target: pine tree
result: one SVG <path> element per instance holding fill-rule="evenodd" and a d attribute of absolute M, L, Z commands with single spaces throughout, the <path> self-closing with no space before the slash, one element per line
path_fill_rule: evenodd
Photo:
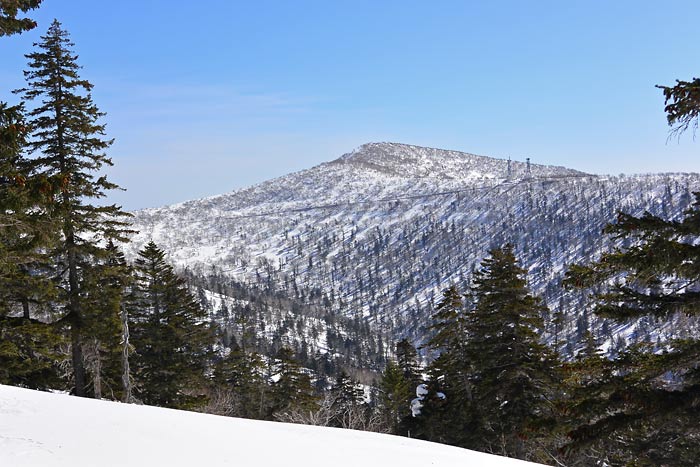
<path fill-rule="evenodd" d="M 700 339 L 671 340 L 660 347 L 650 341 L 624 351 L 611 363 L 613 370 L 595 376 L 600 382 L 596 392 L 591 392 L 587 405 L 576 411 L 584 419 L 571 433 L 571 449 L 580 449 L 601 444 L 619 453 L 620 462 L 634 459 L 644 465 L 692 465 L 698 462 L 700 439 L 700 370 L 696 364 L 700 359 Z M 645 317 L 667 320 L 681 314 L 697 317 L 700 313 L 700 292 L 697 285 L 700 281 L 700 193 L 696 193 L 696 201 L 680 221 L 665 220 L 647 213 L 640 217 L 620 213 L 617 222 L 607 227 L 605 232 L 628 245 L 604 254 L 598 261 L 586 266 L 573 266 L 567 274 L 566 283 L 571 286 L 586 288 L 600 288 L 601 292 L 594 295 L 594 312 L 622 323 Z"/>
<path fill-rule="evenodd" d="M 124 362 L 122 358 L 124 333 L 124 323 L 122 316 L 127 289 L 131 281 L 131 271 L 126 262 L 124 255 L 110 239 L 107 244 L 104 258 L 85 270 L 84 287 L 86 291 L 81 302 L 85 311 L 84 318 L 85 328 L 90 330 L 86 344 L 86 356 L 88 372 L 91 376 L 94 397 L 100 398 L 108 392 L 111 398 L 123 399 L 123 394 L 126 390 L 122 376 Z"/>
<path fill-rule="evenodd" d="M 309 374 L 304 371 L 294 357 L 293 351 L 286 347 L 282 347 L 275 357 L 272 373 L 273 379 L 271 390 L 271 416 L 288 411 L 316 410 L 317 406 L 317 398 Z"/>
<path fill-rule="evenodd" d="M 403 339 L 396 344 L 396 362 L 389 360 L 383 373 L 379 388 L 380 390 L 379 405 L 385 424 L 393 434 L 408 435 L 411 431 L 415 432 L 410 406 L 411 400 L 415 398 L 415 388 L 422 382 L 416 349 L 407 339 Z"/>
<path fill-rule="evenodd" d="M 135 395 L 146 404 L 176 408 L 189 408 L 205 403 L 201 393 L 206 381 L 205 375 L 209 359 L 209 349 L 213 340 L 207 321 L 207 314 L 188 291 L 183 280 L 177 276 L 165 259 L 165 254 L 152 241 L 140 251 L 134 266 L 135 277 L 128 305 L 129 309 L 131 342 L 134 348 L 131 365 L 136 383 Z"/>
<path fill-rule="evenodd" d="M 543 437 L 540 427 L 553 421 L 553 399 L 557 388 L 556 361 L 552 353 L 540 341 L 538 331 L 543 329 L 541 301 L 530 294 L 526 286 L 525 270 L 518 266 L 511 245 L 491 250 L 476 273 L 471 291 L 475 305 L 467 320 L 468 339 L 464 355 L 471 364 L 474 406 L 480 415 L 478 449 L 519 458 L 538 458 L 538 438 Z"/>
<path fill-rule="evenodd" d="M 26 143 L 27 127 L 24 120 L 21 107 L 10 107 L 0 102 L 0 384 L 10 384 L 42 389 L 57 386 L 58 378 L 56 367 L 59 356 L 57 350 L 61 341 L 60 336 L 43 315 L 48 302 L 56 297 L 52 282 L 41 272 L 48 270 L 49 262 L 43 251 L 51 243 L 53 224 L 44 211 L 38 207 L 48 200 L 45 195 L 52 191 L 49 182 L 30 175 L 22 151 Z"/>
<path fill-rule="evenodd" d="M 262 357 L 254 352 L 245 352 L 239 345 L 233 345 L 229 352 L 215 364 L 213 382 L 216 386 L 215 390 L 222 391 L 225 396 L 225 406 L 222 411 L 224 415 L 247 418 L 260 419 L 265 418 L 268 396 L 267 383 L 264 378 L 264 365 Z"/>
<path fill-rule="evenodd" d="M 7 36 L 32 29 L 36 26 L 36 22 L 29 18 L 18 18 L 18 14 L 21 12 L 25 13 L 30 10 L 36 8 L 41 4 L 42 0 L 0 0 L 0 37 Z"/>
<path fill-rule="evenodd" d="M 28 55 L 30 70 L 25 72 L 27 87 L 18 91 L 26 104 L 40 102 L 28 114 L 32 131 L 29 146 L 34 155 L 31 164 L 32 172 L 41 177 L 57 180 L 60 184 L 56 200 L 49 205 L 49 214 L 60 223 L 60 240 L 52 251 L 59 276 L 55 278 L 61 290 L 62 320 L 70 330 L 71 356 L 74 380 L 74 393 L 79 396 L 87 396 L 87 386 L 83 347 L 85 338 L 91 331 L 85 327 L 86 311 L 81 303 L 81 297 L 86 294 L 86 270 L 106 253 L 104 242 L 110 239 L 126 242 L 126 225 L 123 219 L 128 215 L 115 205 L 94 205 L 89 202 L 106 196 L 104 191 L 119 188 L 104 176 L 97 176 L 98 171 L 105 165 L 113 165 L 104 152 L 113 141 L 104 139 L 104 125 L 97 122 L 103 115 L 94 104 L 90 92 L 93 86 L 78 76 L 77 56 L 71 51 L 72 43 L 58 21 L 54 20 L 47 33 L 36 46 L 39 50 Z"/>
<path fill-rule="evenodd" d="M 689 128 L 693 129 L 694 134 L 697 130 L 700 117 L 700 78 L 693 78 L 693 81 L 688 81 L 676 80 L 676 85 L 671 87 L 667 86 L 656 86 L 662 90 L 665 98 L 665 109 L 668 124 L 671 128 L 671 134 L 679 135 Z"/>
<path fill-rule="evenodd" d="M 476 417 L 473 401 L 472 366 L 465 353 L 468 339 L 465 299 L 456 286 L 451 286 L 443 291 L 443 297 L 438 304 L 432 317 L 433 323 L 430 328 L 434 333 L 427 346 L 439 354 L 428 367 L 429 380 L 428 385 L 428 393 L 422 402 L 421 415 L 414 420 L 412 434 L 432 441 L 473 448 Z M 438 398 L 436 394 L 445 394 L 445 398 Z M 416 385 L 412 389 L 416 398 Z"/>

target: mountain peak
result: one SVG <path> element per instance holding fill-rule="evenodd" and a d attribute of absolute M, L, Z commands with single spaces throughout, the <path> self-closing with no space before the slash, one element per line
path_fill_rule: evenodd
<path fill-rule="evenodd" d="M 458 151 L 441 149 L 391 142 L 369 142 L 333 161 L 329 164 L 350 164 L 359 170 L 371 170 L 392 176 L 404 178 L 422 177 L 444 179 L 460 178 L 475 179 L 498 179 L 511 177 L 520 178 L 528 175 L 527 162 L 511 161 Z M 585 175 L 581 172 L 561 167 L 530 164 L 530 174 L 534 176 Z"/>

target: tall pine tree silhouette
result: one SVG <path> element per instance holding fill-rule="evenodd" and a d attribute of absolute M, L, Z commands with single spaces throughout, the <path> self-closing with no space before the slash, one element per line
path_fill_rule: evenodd
<path fill-rule="evenodd" d="M 139 254 L 134 266 L 136 276 L 132 294 L 129 299 L 130 317 L 133 323 L 130 327 L 131 343 L 134 347 L 134 354 L 130 365 L 134 373 L 137 398 L 148 404 L 176 408 L 191 408 L 206 402 L 199 392 L 204 387 L 210 347 L 213 340 L 207 319 L 207 314 L 187 289 L 184 281 L 175 274 L 172 267 L 165 260 L 165 254 L 151 241 Z"/>
<path fill-rule="evenodd" d="M 39 50 L 27 55 L 30 70 L 24 72 L 28 87 L 18 91 L 29 109 L 29 123 L 32 129 L 29 146 L 33 154 L 31 169 L 33 173 L 57 181 L 58 189 L 55 201 L 49 205 L 50 215 L 60 223 L 60 239 L 52 252 L 56 261 L 57 282 L 61 291 L 62 320 L 70 331 L 72 365 L 74 380 L 74 394 L 87 397 L 87 386 L 83 347 L 86 333 L 85 306 L 81 299 L 86 293 L 85 271 L 96 259 L 106 255 L 105 240 L 126 241 L 127 225 L 124 220 L 128 215 L 117 205 L 94 205 L 96 199 L 104 197 L 106 191 L 119 188 L 98 172 L 106 165 L 113 165 L 104 152 L 113 142 L 105 138 L 105 126 L 98 121 L 103 115 L 94 104 L 90 92 L 94 86 L 78 76 L 77 56 L 70 50 L 74 45 L 58 21 L 54 20 L 47 33 L 35 46 Z"/>
<path fill-rule="evenodd" d="M 557 390 L 556 360 L 553 354 L 540 340 L 538 331 L 543 328 L 541 313 L 543 306 L 540 299 L 530 294 L 526 285 L 525 270 L 519 267 L 511 245 L 491 250 L 475 275 L 471 291 L 475 305 L 468 318 L 467 327 L 468 341 L 464 355 L 472 364 L 473 401 L 480 415 L 478 448 L 503 455 L 538 460 L 536 440 L 542 425 L 553 420 L 553 398 Z"/>

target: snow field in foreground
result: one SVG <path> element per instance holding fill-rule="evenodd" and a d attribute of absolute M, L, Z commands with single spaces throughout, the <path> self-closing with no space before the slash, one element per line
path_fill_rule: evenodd
<path fill-rule="evenodd" d="M 248 420 L 151 407 L 85 399 L 0 385 L 0 466 L 12 467 L 37 466 L 45 467 L 64 466 L 78 467 L 111 466 L 284 466 L 322 466 L 344 467 L 400 465 L 404 467 L 419 466 L 502 467 L 533 466 L 537 464 L 484 454 L 453 447 L 395 436 L 348 430 Z"/>

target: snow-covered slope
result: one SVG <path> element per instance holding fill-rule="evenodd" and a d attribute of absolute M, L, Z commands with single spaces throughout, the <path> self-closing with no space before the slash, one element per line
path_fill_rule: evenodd
<path fill-rule="evenodd" d="M 84 399 L 0 385 L 0 465 L 6 467 L 40 467 L 193 466 L 322 466 L 345 467 L 398 465 L 408 467 L 442 466 L 521 467 L 538 465 L 448 446 L 393 436 L 357 431 L 238 419 L 158 408 Z"/>
<path fill-rule="evenodd" d="M 426 324 L 442 289 L 451 284 L 467 285 L 470 275 L 491 248 L 512 241 L 522 265 L 528 270 L 531 288 L 544 296 L 553 314 L 546 315 L 548 337 L 571 353 L 585 328 L 594 327 L 611 348 L 613 338 L 624 333 L 620 344 L 662 333 L 666 337 L 689 331 L 685 323 L 665 329 L 654 329 L 654 323 L 639 323 L 625 329 L 606 326 L 583 309 L 580 294 L 563 290 L 559 283 L 569 264 L 589 261 L 607 247 L 600 232 L 622 210 L 636 215 L 647 211 L 676 219 L 690 204 L 692 191 L 700 189 L 699 174 L 662 174 L 627 176 L 595 176 L 569 169 L 497 159 L 458 152 L 391 143 L 371 143 L 328 163 L 227 194 L 134 213 L 135 228 L 140 231 L 128 247 L 131 256 L 150 239 L 159 244 L 179 268 L 205 275 L 215 274 L 305 300 L 312 295 L 333 311 L 369 322 L 387 337 L 386 343 L 404 335 L 419 343 L 424 337 Z M 553 325 L 556 311 L 564 316 Z"/>

